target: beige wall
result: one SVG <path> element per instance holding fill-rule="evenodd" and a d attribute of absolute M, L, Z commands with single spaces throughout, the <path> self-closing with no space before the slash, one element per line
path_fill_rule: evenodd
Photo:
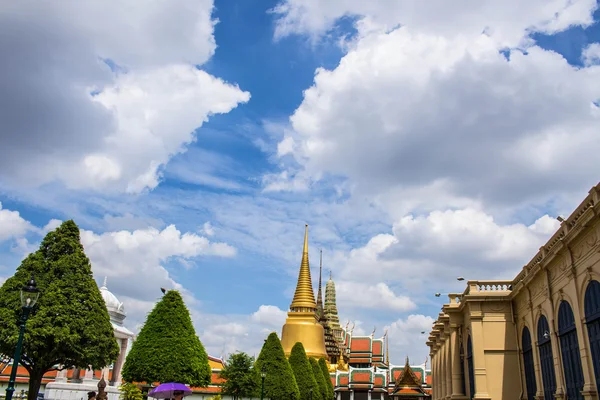
<path fill-rule="evenodd" d="M 463 294 L 449 294 L 449 303 L 444 305 L 429 337 L 428 343 L 432 360 L 433 399 L 465 399 L 469 398 L 499 400 L 527 399 L 526 378 L 521 344 L 523 328 L 527 327 L 531 333 L 535 379 L 537 390 L 535 399 L 544 399 L 544 394 L 537 337 L 537 323 L 542 314 L 548 319 L 557 389 L 554 395 L 556 399 L 567 399 L 565 377 L 558 328 L 558 311 L 561 301 L 569 302 L 574 315 L 584 381 L 581 393 L 583 399 L 597 399 L 596 384 L 584 310 L 585 291 L 591 280 L 600 280 L 600 186 L 596 186 L 567 220 L 561 223 L 561 227 L 514 279 L 506 281 L 469 281 Z M 475 394 L 470 394 L 468 365 L 466 361 L 467 339 L 470 335 L 472 341 Z M 458 344 L 462 342 L 464 350 L 464 377 L 460 374 L 461 356 Z M 466 390 L 462 391 L 463 379 Z"/>

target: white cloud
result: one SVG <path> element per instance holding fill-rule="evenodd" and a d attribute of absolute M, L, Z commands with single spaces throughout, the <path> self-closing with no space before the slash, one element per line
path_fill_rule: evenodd
<path fill-rule="evenodd" d="M 277 328 L 281 328 L 285 322 L 288 313 L 284 311 L 275 306 L 269 305 L 261 305 L 257 311 L 251 315 L 251 319 L 252 321 L 263 324 L 267 326 Z"/>
<path fill-rule="evenodd" d="M 61 225 L 63 221 L 56 219 L 51 219 L 41 230 L 43 234 L 45 234 L 56 229 L 57 228 Z"/>
<path fill-rule="evenodd" d="M 582 60 L 586 66 L 596 65 L 600 63 L 600 43 L 592 43 L 583 49 L 582 54 Z"/>
<path fill-rule="evenodd" d="M 336 290 L 337 300 L 339 304 L 346 308 L 353 308 L 351 309 L 362 308 L 384 310 L 400 312 L 408 311 L 416 308 L 416 304 L 408 296 L 398 295 L 386 284 L 381 282 L 374 284 L 368 284 L 357 282 L 340 281 L 336 283 Z"/>
<path fill-rule="evenodd" d="M 422 33 L 416 29 L 403 27 L 388 33 L 373 34 L 359 40 L 334 70 L 317 69 L 314 86 L 305 91 L 303 102 L 290 119 L 296 133 L 293 154 L 305 177 L 315 179 L 326 173 L 348 178 L 356 187 L 356 194 L 376 197 L 390 212 L 399 201 L 405 213 L 435 201 L 435 207 L 464 207 L 473 203 L 515 206 L 529 200 L 546 200 L 548 196 L 584 190 L 596 182 L 595 168 L 589 166 L 600 148 L 595 136 L 600 122 L 600 110 L 591 104 L 600 97 L 600 67 L 573 68 L 560 55 L 531 46 L 527 55 L 513 50 L 508 61 L 499 51 L 496 43 L 487 36 L 449 38 Z M 425 187 L 436 188 L 429 196 L 418 196 Z M 273 186 L 269 180 L 270 188 L 289 190 L 285 185 Z"/>
<path fill-rule="evenodd" d="M 203 224 L 202 232 L 208 236 L 212 236 L 216 233 L 215 232 L 214 228 L 210 222 L 211 221 L 208 221 Z"/>
<path fill-rule="evenodd" d="M 0 65 L 0 77 L 4 89 L 0 95 L 0 102 L 8 105 L 0 110 L 0 147 L 7 150 L 0 163 L 2 179 L 14 187 L 32 186 L 59 180 L 71 187 L 134 192 L 155 188 L 158 183 L 162 168 L 172 156 L 186 150 L 186 146 L 194 140 L 193 132 L 213 114 L 225 113 L 249 99 L 249 93 L 195 68 L 211 58 L 216 46 L 213 35 L 212 0 L 179 0 L 172 2 L 159 1 L 147 6 L 128 0 L 124 2 L 88 2 L 66 1 L 57 6 L 48 2 L 36 3 L 34 7 L 26 1 L 9 5 L 0 12 L 1 37 L 20 39 L 0 41 L 0 52 L 11 55 L 10 62 Z M 30 62 L 44 58 L 44 64 Z M 27 110 L 37 110 L 34 117 Z"/>
<path fill-rule="evenodd" d="M 389 342 L 390 347 L 393 352 L 390 356 L 392 362 L 397 365 L 402 365 L 405 356 L 408 356 L 412 365 L 422 365 L 425 361 L 425 356 L 429 353 L 425 342 L 434 322 L 432 317 L 419 314 L 411 314 L 404 319 L 400 318 L 384 328 L 388 330 Z M 428 362 L 428 366 L 432 365 Z"/>
<path fill-rule="evenodd" d="M 31 230 L 34 230 L 34 226 L 26 220 L 21 217 L 19 212 L 1 208 L 3 203 L 0 203 L 0 242 L 13 238 L 21 237 Z"/>
<path fill-rule="evenodd" d="M 231 257 L 236 254 L 236 249 L 224 243 L 213 243 L 204 237 L 191 233 L 181 233 L 174 225 L 170 225 L 161 230 L 154 228 L 139 229 L 134 231 L 107 232 L 99 234 L 86 230 L 81 230 L 81 240 L 87 254 L 91 261 L 94 273 L 97 278 L 108 276 L 110 282 L 110 288 L 118 297 L 123 296 L 143 302 L 140 307 L 145 312 L 133 318 L 138 320 L 150 309 L 143 309 L 159 294 L 158 289 L 162 287 L 183 290 L 189 301 L 194 301 L 187 288 L 173 280 L 164 264 L 173 256 L 185 260 L 204 255 Z"/>
<path fill-rule="evenodd" d="M 332 0 L 325 2 L 317 0 L 281 0 L 274 10 L 278 17 L 275 35 L 281 37 L 293 34 L 307 34 L 319 37 L 330 31 L 338 20 L 344 17 L 353 17 L 358 19 L 356 26 L 362 34 L 376 30 L 389 30 L 399 25 L 418 28 L 424 33 L 443 36 L 465 35 L 471 37 L 485 32 L 502 46 L 515 46 L 530 31 L 553 33 L 563 30 L 573 25 L 589 25 L 593 23 L 592 13 L 597 6 L 596 0 L 554 0 L 549 2 L 544 0 L 533 0 L 526 3 L 515 0 L 500 2 L 493 0 L 483 0 L 479 1 L 463 0 L 450 3 L 443 0 L 438 0 L 423 2 L 410 2 L 391 0 L 374 0 L 366 2 L 359 0 Z M 513 12 L 518 8 L 519 13 Z"/>

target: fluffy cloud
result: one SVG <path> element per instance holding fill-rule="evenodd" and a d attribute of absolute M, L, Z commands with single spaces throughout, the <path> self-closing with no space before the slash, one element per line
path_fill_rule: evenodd
<path fill-rule="evenodd" d="M 592 104 L 600 97 L 600 67 L 573 68 L 560 55 L 531 46 L 526 54 L 513 50 L 508 59 L 499 53 L 496 43 L 488 36 L 446 38 L 424 34 L 403 26 L 389 33 L 376 33 L 361 39 L 333 71 L 318 68 L 313 86 L 306 91 L 303 102 L 291 118 L 296 146 L 288 149 L 311 176 L 318 176 L 324 172 L 349 178 L 363 194 L 382 195 L 382 203 L 396 201 L 412 203 L 413 209 L 428 202 L 428 198 L 409 196 L 425 187 L 437 187 L 434 196 L 451 202 L 440 206 L 465 207 L 465 199 L 490 204 L 514 205 L 529 199 L 546 199 L 561 192 L 578 191 L 595 183 L 595 168 L 591 167 L 598 149 L 596 134 L 600 120 L 600 109 Z"/>
<path fill-rule="evenodd" d="M 582 52 L 582 59 L 585 65 L 588 66 L 600 63 L 600 43 L 592 43 L 585 48 Z"/>
<path fill-rule="evenodd" d="M 172 224 L 161 230 L 154 228 L 141 229 L 133 231 L 108 232 L 100 234 L 85 230 L 81 230 L 81 240 L 86 252 L 92 263 L 94 274 L 98 277 L 108 276 L 110 283 L 110 289 L 119 297 L 125 297 L 142 301 L 139 311 L 144 311 L 137 318 L 144 315 L 149 309 L 149 305 L 157 298 L 159 287 L 172 288 L 183 290 L 183 286 L 173 280 L 165 266 L 166 262 L 173 257 L 188 260 L 198 256 L 209 255 L 227 257 L 231 257 L 236 254 L 236 250 L 227 244 L 211 242 L 204 237 L 191 233 L 182 233 Z M 193 297 L 187 296 L 188 301 L 194 301 Z M 135 280 L 135 285 L 130 284 Z"/>
<path fill-rule="evenodd" d="M 485 32 L 502 46 L 512 46 L 518 44 L 527 32 L 534 31 L 553 33 L 563 30 L 573 25 L 588 25 L 593 23 L 592 13 L 597 7 L 596 0 L 554 0 L 549 2 L 544 0 L 534 0 L 523 3 L 517 0 L 499 2 L 492 0 L 473 1 L 465 0 L 449 3 L 443 0 L 419 2 L 388 0 L 374 0 L 366 2 L 359 0 L 333 0 L 325 2 L 317 0 L 283 0 L 272 10 L 278 17 L 276 29 L 276 38 L 296 33 L 320 36 L 334 28 L 336 22 L 343 17 L 351 17 L 356 19 L 356 27 L 363 33 L 375 30 L 388 30 L 400 25 L 418 28 L 425 33 L 443 36 L 465 35 L 472 36 Z M 518 14 L 513 11 L 519 9 Z"/>
<path fill-rule="evenodd" d="M 409 357 L 412 365 L 424 364 L 425 356 L 429 352 L 425 342 L 434 322 L 434 318 L 420 314 L 412 314 L 403 319 L 399 319 L 384 328 L 388 330 L 390 348 L 394 353 L 390 355 L 391 361 L 397 365 L 402 365 L 405 356 Z M 425 334 L 420 333 L 425 331 Z"/>
<path fill-rule="evenodd" d="M 386 284 L 381 282 L 374 284 L 368 284 L 357 282 L 340 281 L 336 283 L 336 289 L 337 301 L 341 307 L 352 309 L 360 308 L 384 310 L 399 312 L 409 311 L 417 307 L 416 305 L 409 297 L 395 294 L 393 290 Z"/>
<path fill-rule="evenodd" d="M 264 324 L 271 327 L 279 329 L 284 323 L 288 313 L 284 311 L 275 306 L 269 305 L 261 305 L 257 311 L 251 315 L 251 319 L 256 322 Z"/>
<path fill-rule="evenodd" d="M 9 239 L 25 235 L 27 232 L 33 230 L 34 228 L 30 223 L 21 217 L 19 211 L 13 211 L 2 208 L 2 203 L 0 203 L 0 242 Z"/>
<path fill-rule="evenodd" d="M 442 212 L 436 211 L 424 216 L 415 217 L 411 216 L 404 217 L 393 225 L 393 234 L 381 234 L 373 237 L 365 246 L 354 249 L 346 255 L 337 254 L 333 261 L 341 280 L 339 290 L 348 292 L 348 296 L 340 295 L 340 306 L 353 307 L 357 293 L 366 293 L 366 287 L 378 288 L 379 297 L 371 295 L 361 298 L 366 303 L 390 309 L 395 305 L 397 310 L 406 311 L 412 309 L 415 303 L 424 303 L 437 290 L 461 290 L 454 278 L 461 275 L 471 279 L 510 279 L 535 254 L 537 250 L 558 228 L 559 222 L 545 215 L 529 226 L 518 224 L 503 225 L 496 223 L 492 217 L 481 211 L 466 209 Z M 359 281 L 364 288 L 344 288 L 343 280 Z M 389 287 L 379 283 L 383 280 L 392 287 L 402 288 L 403 296 L 395 297 Z"/>
<path fill-rule="evenodd" d="M 249 94 L 194 67 L 207 61 L 214 52 L 212 0 L 179 0 L 174 2 L 155 2 L 150 5 L 141 5 L 134 1 L 116 2 L 67 2 L 14 3 L 0 10 L 0 52 L 12 55 L 0 68 L 1 102 L 6 105 L 0 112 L 0 147 L 7 150 L 0 161 L 0 170 L 12 172 L 0 175 L 13 186 L 34 185 L 60 180 L 71 187 L 103 189 L 136 192 L 157 186 L 161 167 L 175 154 L 185 150 L 185 146 L 194 140 L 193 132 L 212 114 L 225 113 L 249 99 Z"/>

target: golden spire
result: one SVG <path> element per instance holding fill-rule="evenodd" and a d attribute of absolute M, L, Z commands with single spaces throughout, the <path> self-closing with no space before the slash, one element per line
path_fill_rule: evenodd
<path fill-rule="evenodd" d="M 388 367 L 389 365 L 389 348 L 388 333 L 387 329 L 386 329 L 384 337 L 385 337 L 385 347 L 386 351 L 385 358 L 385 363 Z"/>
<path fill-rule="evenodd" d="M 319 314 L 323 314 L 323 310 L 322 289 L 322 250 L 320 250 L 320 262 L 319 275 L 318 288 L 317 301 L 316 299 L 317 310 Z"/>
<path fill-rule="evenodd" d="M 308 224 L 305 228 L 304 244 L 302 257 L 298 280 L 293 300 L 290 307 L 291 311 L 296 312 L 312 312 L 316 311 L 317 306 L 316 306 L 309 265 L 308 248 Z"/>

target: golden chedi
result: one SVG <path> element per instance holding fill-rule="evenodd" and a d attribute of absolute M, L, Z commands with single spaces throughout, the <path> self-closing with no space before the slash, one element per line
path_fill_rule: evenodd
<path fill-rule="evenodd" d="M 317 307 L 313 290 L 308 257 L 308 224 L 305 228 L 304 246 L 297 285 L 295 292 L 286 321 L 282 329 L 281 343 L 286 356 L 289 357 L 293 346 L 298 342 L 302 343 L 305 349 L 307 356 L 319 358 L 323 357 L 327 358 L 324 335 L 324 329 L 317 319 Z"/>

